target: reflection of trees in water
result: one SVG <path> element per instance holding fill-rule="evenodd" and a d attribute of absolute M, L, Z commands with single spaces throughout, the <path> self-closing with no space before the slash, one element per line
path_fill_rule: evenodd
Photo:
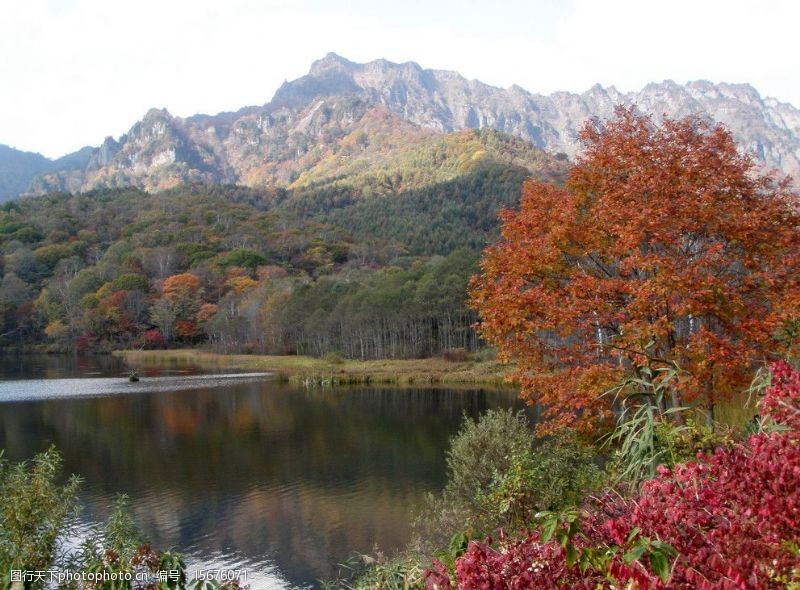
<path fill-rule="evenodd" d="M 444 453 L 449 436 L 456 430 L 464 412 L 474 416 L 491 406 L 512 404 L 514 392 L 387 389 L 300 390 L 272 382 L 231 385 L 223 389 L 0 405 L 0 442 L 20 456 L 30 455 L 52 441 L 64 451 L 67 470 L 84 475 L 88 516 L 102 518 L 110 495 L 121 490 L 131 495 L 138 522 L 158 545 L 195 546 L 199 553 L 230 552 L 273 560 L 292 580 L 305 581 L 330 575 L 330 565 L 344 560 L 352 549 L 369 552 L 377 540 L 386 550 L 406 542 L 408 509 L 418 503 L 425 492 L 443 483 Z"/>
<path fill-rule="evenodd" d="M 109 355 L 81 356 L 59 355 L 20 355 L 10 354 L 8 355 L 0 355 L 0 374 L 5 379 L 58 378 L 85 376 L 89 374 L 122 375 L 125 367 L 124 362 L 120 358 Z"/>

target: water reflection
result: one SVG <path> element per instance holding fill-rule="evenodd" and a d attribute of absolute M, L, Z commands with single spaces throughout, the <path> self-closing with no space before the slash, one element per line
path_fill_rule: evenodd
<path fill-rule="evenodd" d="M 103 378 L 63 379 L 55 378 L 6 380 L 0 383 L 0 403 L 86 397 L 106 396 L 140 393 L 154 393 L 222 387 L 235 383 L 260 381 L 273 376 L 269 373 L 239 373 L 235 374 L 163 376 L 133 381 L 123 377 Z"/>
<path fill-rule="evenodd" d="M 401 389 L 303 390 L 271 381 L 221 380 L 188 390 L 167 390 L 78 399 L 43 399 L 0 403 L 0 444 L 12 459 L 27 458 L 52 442 L 64 452 L 66 469 L 84 476 L 83 497 L 87 522 L 104 519 L 115 493 L 128 492 L 139 527 L 159 546 L 179 548 L 198 564 L 249 568 L 252 588 L 304 586 L 331 575 L 334 565 L 345 560 L 352 550 L 370 552 L 376 544 L 387 551 L 403 545 L 408 539 L 407 517 L 426 492 L 442 486 L 446 443 L 465 413 L 475 416 L 489 407 L 514 404 L 514 392 Z M 0 399 L 8 382 L 0 383 Z M 63 378 L 65 371 L 49 373 Z M 83 380 L 70 381 L 79 388 Z"/>

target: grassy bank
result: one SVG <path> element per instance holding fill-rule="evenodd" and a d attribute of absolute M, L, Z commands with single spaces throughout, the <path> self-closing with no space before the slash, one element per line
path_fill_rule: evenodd
<path fill-rule="evenodd" d="M 404 385 L 437 384 L 479 384 L 499 386 L 505 384 L 504 379 L 510 368 L 494 360 L 454 362 L 439 358 L 400 360 L 328 360 L 304 356 L 286 356 L 219 354 L 193 349 L 174 350 L 118 351 L 113 354 L 123 358 L 131 366 L 140 368 L 193 366 L 205 369 L 223 370 L 267 371 L 276 373 L 281 379 L 311 386 L 325 386 L 363 384 L 397 384 Z"/>

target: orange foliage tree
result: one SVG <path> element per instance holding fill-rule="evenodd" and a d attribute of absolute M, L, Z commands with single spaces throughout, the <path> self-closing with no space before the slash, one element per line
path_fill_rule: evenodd
<path fill-rule="evenodd" d="M 164 297 L 171 300 L 181 300 L 190 299 L 197 296 L 201 285 L 200 279 L 195 275 L 188 273 L 181 273 L 169 277 L 165 279 L 163 289 Z"/>
<path fill-rule="evenodd" d="M 163 287 L 163 294 L 164 304 L 168 306 L 171 311 L 161 321 L 159 326 L 165 334 L 169 335 L 170 330 L 164 325 L 169 323 L 169 316 L 174 314 L 174 329 L 177 336 L 183 339 L 191 339 L 197 337 L 200 333 L 200 329 L 195 320 L 198 311 L 202 303 L 202 284 L 198 277 L 190 273 L 180 273 L 166 278 Z"/>
<path fill-rule="evenodd" d="M 789 347 L 799 308 L 800 242 L 798 235 L 798 197 L 786 182 L 758 172 L 749 158 L 738 153 L 729 131 L 691 118 L 656 123 L 621 106 L 609 123 L 588 122 L 581 135 L 584 147 L 563 188 L 531 181 L 524 185 L 519 211 L 502 211 L 502 239 L 485 252 L 480 276 L 473 279 L 470 296 L 482 319 L 479 328 L 484 339 L 497 346 L 502 358 L 515 360 L 524 398 L 543 404 L 550 427 L 576 426 L 587 432 L 605 427 L 611 416 L 611 398 L 600 395 L 627 376 L 643 376 L 642 367 L 676 364 L 686 372 L 672 392 L 673 405 L 699 400 L 713 413 L 714 402 L 738 392 L 749 382 L 754 366 Z"/>

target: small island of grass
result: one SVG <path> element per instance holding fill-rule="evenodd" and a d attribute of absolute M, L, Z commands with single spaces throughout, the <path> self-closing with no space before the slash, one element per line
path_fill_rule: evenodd
<path fill-rule="evenodd" d="M 264 355 L 222 354 L 196 349 L 176 349 L 171 350 L 130 350 L 118 351 L 113 354 L 122 357 L 131 367 L 146 368 L 192 366 L 207 370 L 212 369 L 259 371 L 273 372 L 281 379 L 295 383 L 313 386 L 376 384 L 418 385 L 437 384 L 475 384 L 499 386 L 512 384 L 506 379 L 511 367 L 493 359 L 486 359 L 467 355 L 451 359 L 440 357 L 417 359 L 358 360 L 344 359 L 334 354 L 320 358 L 296 355 Z"/>

